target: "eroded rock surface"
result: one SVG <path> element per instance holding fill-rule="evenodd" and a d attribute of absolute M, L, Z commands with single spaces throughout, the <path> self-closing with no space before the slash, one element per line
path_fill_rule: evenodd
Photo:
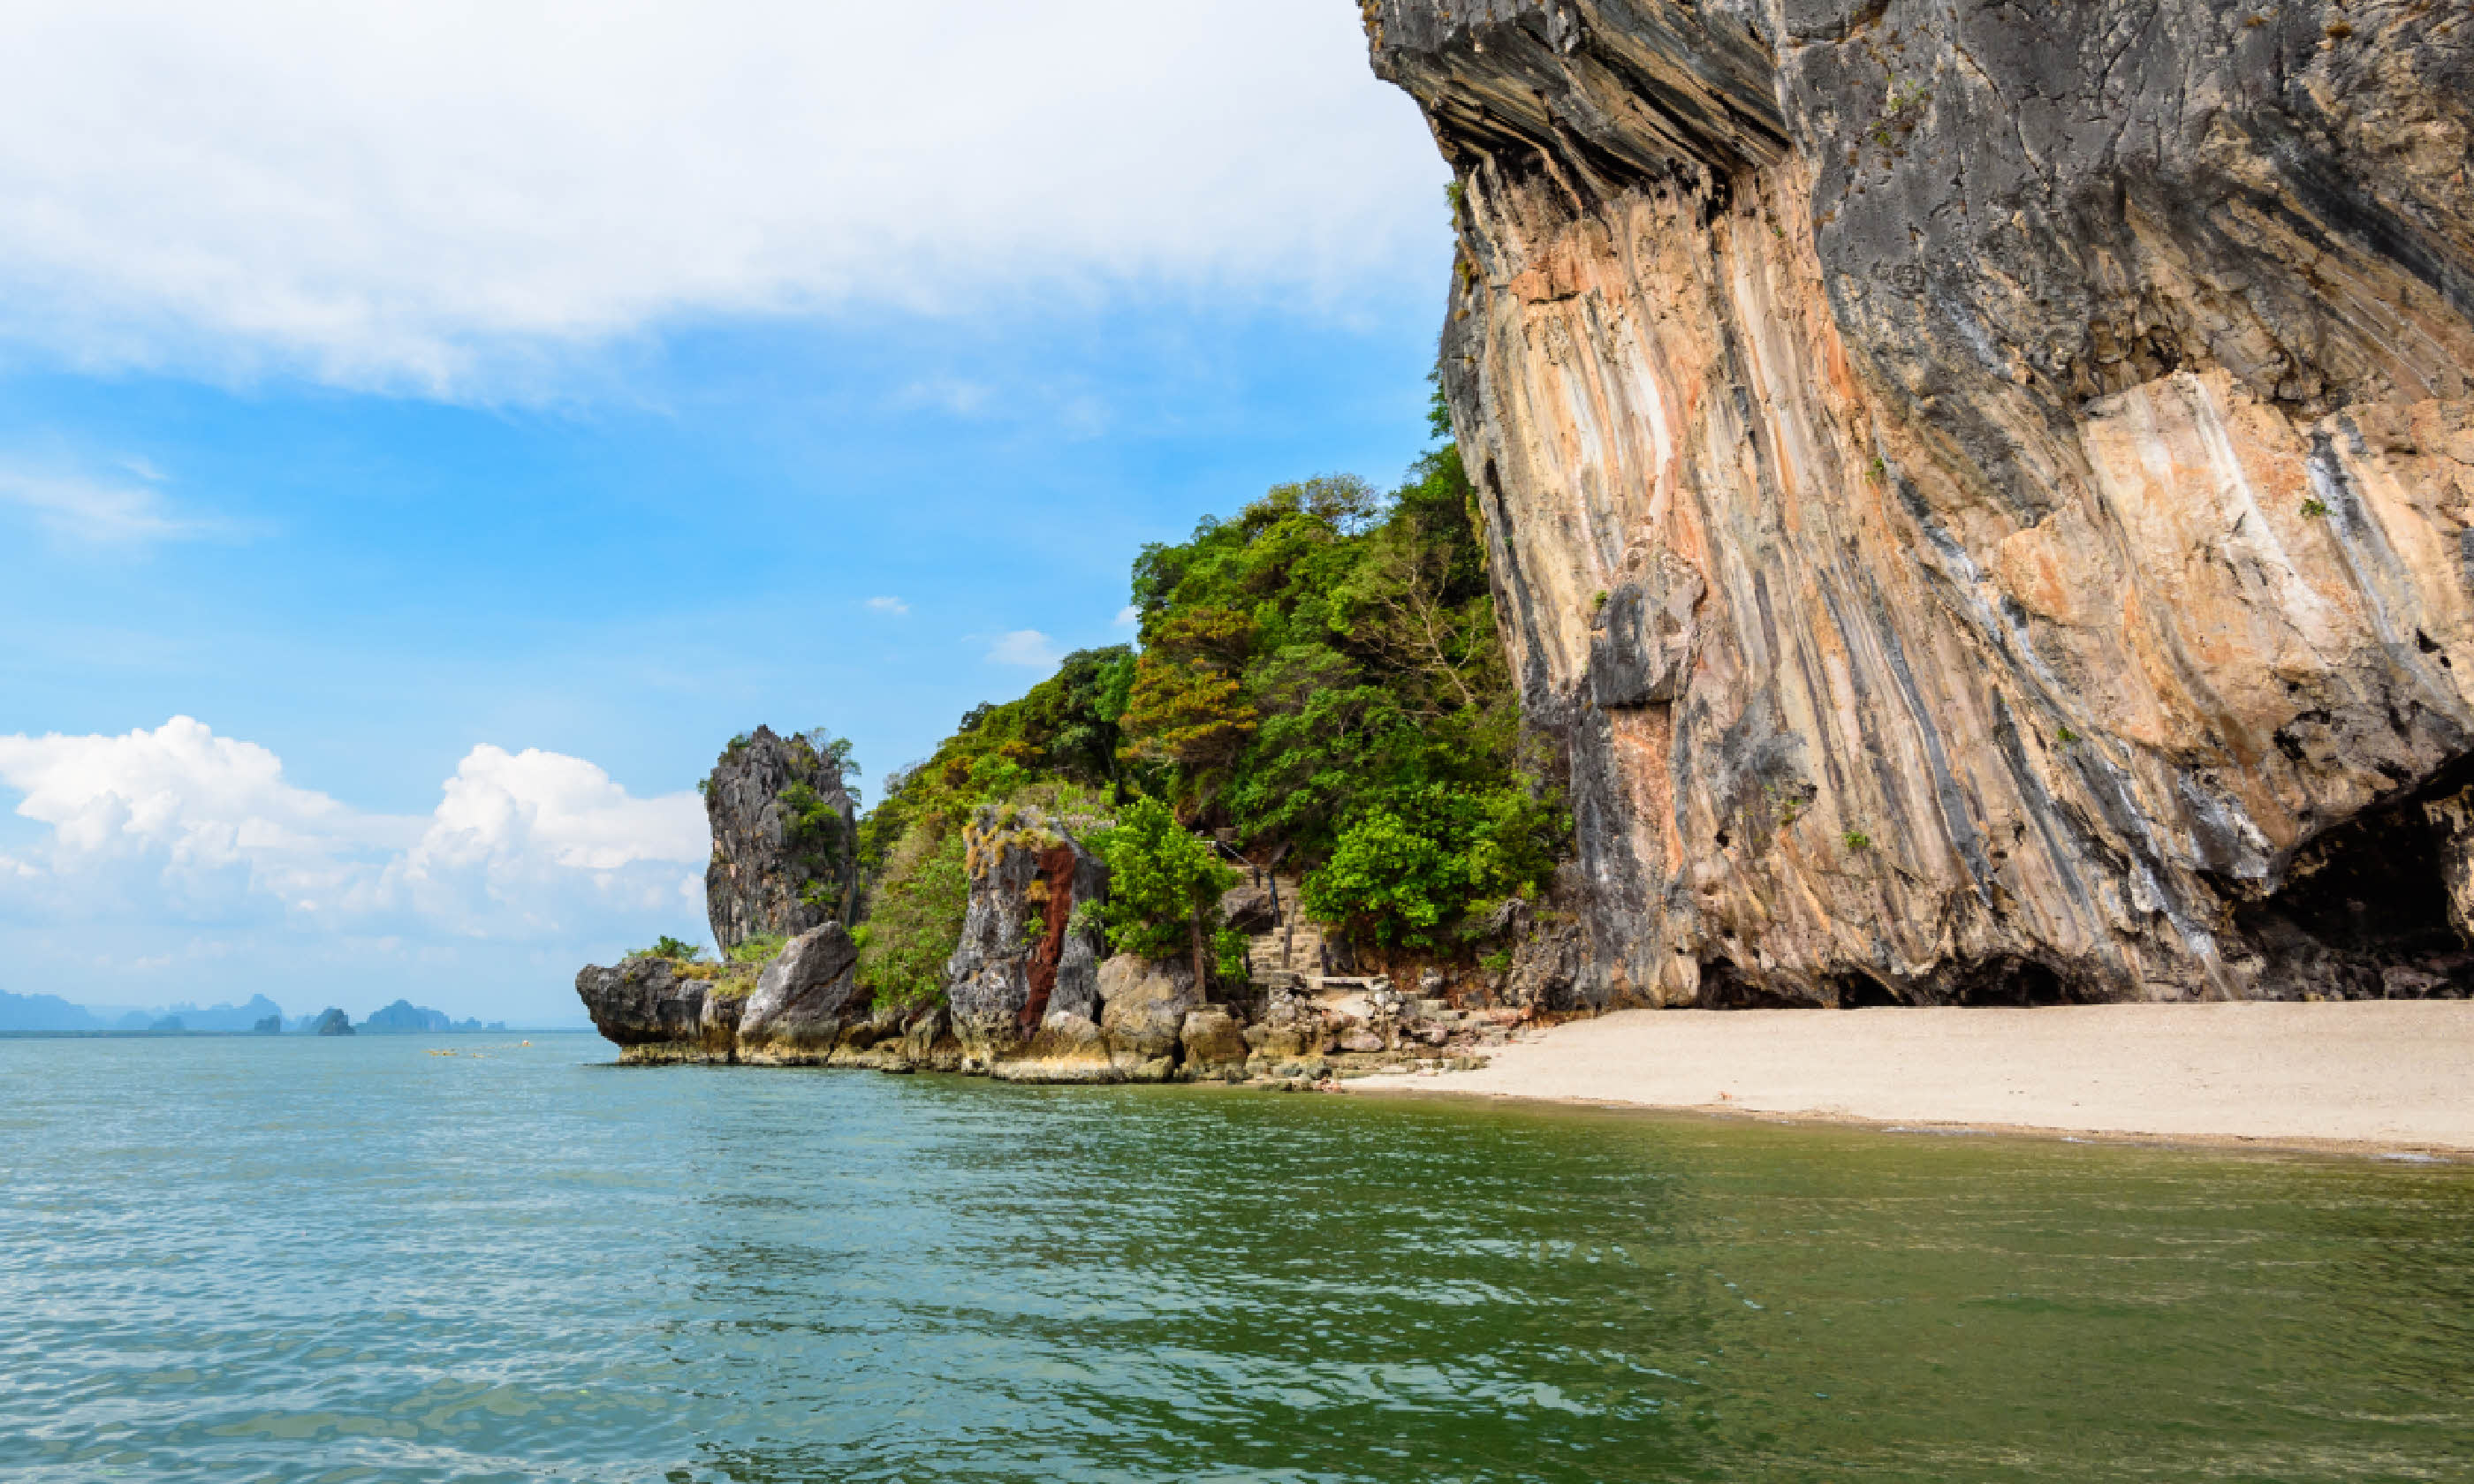
<path fill-rule="evenodd" d="M 716 940 L 726 952 L 759 934 L 792 938 L 848 912 L 856 867 L 855 809 L 839 767 L 804 737 L 782 737 L 763 725 L 726 748 L 704 788 L 715 850 L 706 876 L 709 919 Z"/>
<path fill-rule="evenodd" d="M 2229 6 L 2192 0 L 1991 7 L 1899 0 L 1367 0 L 1376 70 L 1419 99 L 1458 178 L 1460 244 L 1443 347 L 1444 384 L 1487 524 L 1500 612 L 1529 717 L 1565 747 L 1581 850 L 1573 941 L 1519 965 L 1538 990 L 1589 1003 L 1794 1003 L 2369 994 L 2465 983 L 2456 817 L 2420 807 L 2462 789 L 2474 730 L 2474 203 L 2467 186 L 2474 21 L 2462 5 Z"/>
<path fill-rule="evenodd" d="M 864 1006 L 856 976 L 857 947 L 840 922 L 829 922 L 801 934 L 763 969 L 738 1023 L 738 1056 L 742 1061 L 778 1064 L 820 1063 L 828 1059 L 853 1014 Z"/>
<path fill-rule="evenodd" d="M 590 966 L 578 972 L 575 987 L 599 1034 L 620 1047 L 623 1063 L 728 1062 L 736 1059 L 737 1031 L 743 1000 L 714 993 L 714 981 L 679 975 L 676 966 L 665 959 L 637 955 L 614 967 Z"/>
<path fill-rule="evenodd" d="M 945 972 L 953 1028 L 973 1066 L 983 1068 L 1015 1057 L 1052 1014 L 1096 1022 L 1101 1006 L 1097 966 L 1106 951 L 1095 910 L 1105 892 L 1106 867 L 1078 843 L 1065 823 L 1037 810 L 984 807 L 964 828 L 970 889 L 963 934 Z M 1092 906 L 1077 919 L 1076 907 Z"/>

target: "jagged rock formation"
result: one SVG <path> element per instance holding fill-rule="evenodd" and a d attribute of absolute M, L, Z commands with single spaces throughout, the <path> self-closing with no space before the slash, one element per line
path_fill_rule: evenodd
<path fill-rule="evenodd" d="M 642 955 L 628 958 L 616 967 L 590 966 L 578 972 L 575 987 L 600 1035 L 621 1047 L 621 1060 L 628 1063 L 735 1062 L 738 1025 L 746 1002 L 743 996 L 716 993 L 718 981 L 680 974 L 678 966 L 665 959 Z"/>
<path fill-rule="evenodd" d="M 708 916 L 715 938 L 726 952 L 758 934 L 794 937 L 850 911 L 857 858 L 855 810 L 839 766 L 802 736 L 783 737 L 764 726 L 731 742 L 703 787 L 715 848 L 707 874 Z"/>
<path fill-rule="evenodd" d="M 2098 1 L 2005 7 L 1891 0 L 1365 0 L 1375 68 L 1418 98 L 1455 171 L 1461 245 L 1443 345 L 1444 384 L 1488 528 L 1500 612 L 1530 718 L 1565 745 L 1581 849 L 1572 927 L 1537 976 L 1588 1002 L 1719 1003 L 2382 994 L 2463 986 L 2464 763 L 2474 740 L 2474 19 L 2462 5 Z"/>
<path fill-rule="evenodd" d="M 338 1008 L 330 1007 L 322 1013 L 312 1026 L 312 1034 L 323 1037 L 352 1036 L 355 1033 L 347 1014 Z"/>
<path fill-rule="evenodd" d="M 852 1016 L 866 1007 L 856 977 L 857 948 L 847 932 L 837 922 L 809 930 L 791 941 L 780 955 L 764 966 L 738 1020 L 737 1060 L 778 1065 L 827 1062 Z"/>
<path fill-rule="evenodd" d="M 1272 1082 L 1290 1086 L 1411 1065 L 1463 1065 L 1477 1046 L 1499 1043 L 1527 1011 L 1460 1012 L 1437 996 L 1406 1001 L 1380 979 L 1348 983 L 1371 988 L 1316 997 L 1296 974 L 1277 974 L 1269 1011 L 1248 1025 L 1245 1006 L 1210 1002 L 1190 963 L 1107 954 L 1096 909 L 1105 898 L 1107 869 L 1075 839 L 1079 825 L 1032 808 L 983 808 L 965 828 L 970 895 L 962 941 L 946 968 L 947 1005 L 874 1005 L 857 976 L 858 946 L 838 922 L 805 931 L 758 972 L 744 965 L 683 964 L 645 955 L 578 972 L 576 990 L 601 1034 L 621 1047 L 621 1062 L 800 1065 L 966 1072 L 1020 1083 Z"/>
<path fill-rule="evenodd" d="M 1096 1027 L 1103 1003 L 1098 969 L 1106 947 L 1094 913 L 1105 893 L 1106 868 L 1077 842 L 1066 823 L 1034 810 L 987 807 L 965 826 L 966 857 L 971 885 L 963 931 L 945 976 L 954 1027 L 973 1070 L 1016 1059 L 1051 1018 L 1061 1022 L 1036 1060 L 1079 1060 L 1057 1037 L 1072 1035 L 1076 1019 Z"/>

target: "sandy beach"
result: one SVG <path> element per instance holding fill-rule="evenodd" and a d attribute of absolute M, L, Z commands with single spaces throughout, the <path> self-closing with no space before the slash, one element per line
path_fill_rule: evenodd
<path fill-rule="evenodd" d="M 1953 1126 L 2306 1147 L 2474 1153 L 2474 1001 L 2120 1005 L 2029 1009 L 1888 1008 L 1847 1011 L 1628 1011 L 1533 1032 L 1495 1052 L 1485 1069 L 1429 1076 L 1380 1076 L 1347 1084 L 1354 1092 L 1448 1092 L 1901 1124 Z"/>

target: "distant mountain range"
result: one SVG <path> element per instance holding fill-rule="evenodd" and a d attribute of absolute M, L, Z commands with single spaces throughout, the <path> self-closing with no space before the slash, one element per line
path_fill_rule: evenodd
<path fill-rule="evenodd" d="M 131 1031 L 245 1032 L 307 1032 L 316 1025 L 319 1016 L 288 1017 L 278 1004 L 259 993 L 241 1005 L 222 1004 L 203 1008 L 187 1002 L 153 1009 L 83 1006 L 50 994 L 20 994 L 0 991 L 0 1032 L 127 1032 Z M 504 1021 L 486 1024 L 473 1017 L 458 1021 L 443 1013 L 400 999 L 358 1021 L 353 1029 L 365 1034 L 505 1031 Z"/>

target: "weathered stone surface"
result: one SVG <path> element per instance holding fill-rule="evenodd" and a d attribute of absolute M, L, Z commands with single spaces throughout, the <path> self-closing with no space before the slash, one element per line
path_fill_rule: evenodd
<path fill-rule="evenodd" d="M 1487 526 L 1499 610 L 1529 718 L 1564 747 L 1579 834 L 1575 942 L 1516 968 L 1529 1002 L 1799 1003 L 2384 993 L 2459 978 L 2438 838 L 2419 802 L 2457 794 L 2474 726 L 2474 31 L 2462 6 L 2229 7 L 2195 0 L 1991 8 L 1885 0 L 1368 0 L 1376 69 L 1419 99 L 1463 186 L 1443 376 Z"/>
<path fill-rule="evenodd" d="M 1098 1024 L 1079 1013 L 1054 1010 L 1045 1016 L 1039 1029 L 1008 1058 L 990 1065 L 988 1073 L 997 1080 L 1038 1084 L 1112 1083 L 1127 1080 L 1110 1056 L 1108 1039 Z"/>
<path fill-rule="evenodd" d="M 1225 1008 L 1215 1005 L 1205 1005 L 1187 1011 L 1180 1028 L 1179 1074 L 1191 1080 L 1234 1080 L 1244 1075 L 1249 1051 L 1240 1025 Z"/>
<path fill-rule="evenodd" d="M 1015 1057 L 1052 1010 L 1097 1021 L 1100 1006 L 1098 961 L 1103 951 L 1101 929 L 1088 912 L 1077 922 L 1074 908 L 1104 898 L 1107 868 L 1077 843 L 1065 824 L 1036 810 L 984 807 L 964 829 L 971 892 L 961 939 L 946 969 L 951 1023 L 970 1066 L 981 1070 Z"/>
<path fill-rule="evenodd" d="M 840 922 L 829 922 L 797 936 L 764 969 L 738 1022 L 738 1054 L 741 1061 L 779 1064 L 825 1062 L 850 1018 L 869 1009 L 856 980 L 856 946 Z"/>
<path fill-rule="evenodd" d="M 1189 1013 L 1202 1006 L 1202 994 L 1189 963 L 1155 961 L 1129 954 L 1117 954 L 1100 966 L 1099 980 L 1103 1005 L 1100 1025 L 1107 1040 L 1109 1058 L 1125 1081 L 1164 1081 L 1173 1074 L 1180 1052 L 1182 1028 Z"/>
<path fill-rule="evenodd" d="M 846 913 L 856 868 L 855 810 L 839 768 L 801 736 L 786 738 L 762 726 L 725 750 L 706 784 L 705 795 L 715 851 L 706 875 L 709 918 L 716 940 L 726 951 L 758 935 L 794 937 Z M 800 810 L 783 797 L 795 787 L 811 790 L 827 818 L 803 825 Z"/>
<path fill-rule="evenodd" d="M 1232 888 L 1222 896 L 1220 907 L 1225 925 L 1249 935 L 1270 931 L 1279 922 L 1279 913 L 1272 890 L 1249 884 Z"/>
<path fill-rule="evenodd" d="M 742 1002 L 711 994 L 711 981 L 679 976 L 670 961 L 639 955 L 611 968 L 590 966 L 578 972 L 575 988 L 600 1035 L 620 1046 L 623 1062 L 731 1061 L 735 1050 L 737 1023 Z"/>

